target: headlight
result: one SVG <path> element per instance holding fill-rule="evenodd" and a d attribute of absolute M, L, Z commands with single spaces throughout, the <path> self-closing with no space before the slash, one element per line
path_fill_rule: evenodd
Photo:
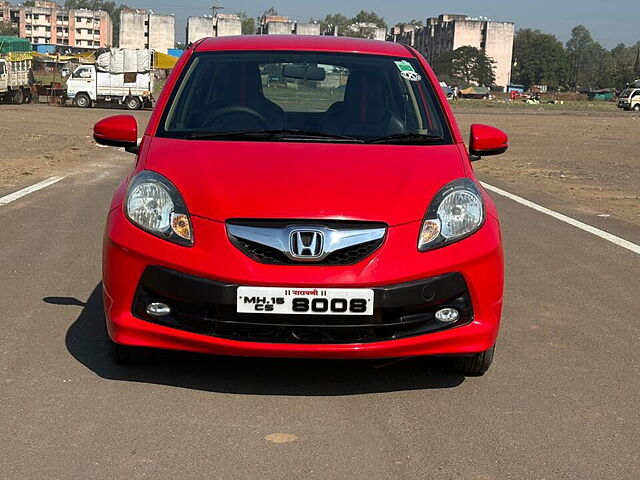
<path fill-rule="evenodd" d="M 467 237 L 479 229 L 484 221 L 484 206 L 481 193 L 475 183 L 468 179 L 464 178 L 455 180 L 441 189 L 432 202 L 423 221 L 418 242 L 418 250 L 425 251 L 440 247 Z"/>
<path fill-rule="evenodd" d="M 125 206 L 125 212 L 130 221 L 147 232 L 176 243 L 187 246 L 193 245 L 193 234 L 189 215 L 184 202 L 179 192 L 171 182 L 161 175 L 152 171 L 143 171 L 131 181 L 126 197 Z"/>

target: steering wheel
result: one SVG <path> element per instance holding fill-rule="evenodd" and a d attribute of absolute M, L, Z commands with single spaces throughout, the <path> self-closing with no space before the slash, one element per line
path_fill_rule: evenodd
<path fill-rule="evenodd" d="M 257 111 L 249 107 L 237 105 L 230 105 L 216 110 L 206 117 L 205 123 L 210 124 L 214 123 L 223 117 L 233 114 L 244 114 L 252 116 L 260 122 L 265 129 L 269 129 L 269 123 L 263 115 Z"/>

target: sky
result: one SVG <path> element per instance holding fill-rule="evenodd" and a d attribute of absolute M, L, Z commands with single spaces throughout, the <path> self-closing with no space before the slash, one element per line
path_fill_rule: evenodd
<path fill-rule="evenodd" d="M 287 15 L 293 20 L 306 21 L 310 18 L 323 18 L 328 13 L 341 13 L 349 17 L 361 10 L 373 10 L 385 19 L 390 26 L 398 22 L 414 19 L 424 19 L 444 13 L 459 13 L 474 17 L 485 16 L 496 21 L 513 21 L 518 28 L 530 27 L 554 34 L 564 42 L 569 38 L 572 28 L 581 23 L 590 29 L 594 38 L 607 48 L 612 48 L 619 43 L 634 44 L 640 40 L 640 0 L 614 0 L 606 3 L 601 0 L 541 0 L 526 2 L 519 0 L 506 1 L 502 0 L 363 0 L 325 0 L 313 2 L 302 0 L 219 0 L 226 14 L 246 11 L 252 18 L 257 16 L 273 5 L 281 15 Z M 210 14 L 211 0 L 119 0 L 131 6 L 152 9 L 158 13 L 176 14 L 176 41 L 184 41 L 186 17 Z"/>

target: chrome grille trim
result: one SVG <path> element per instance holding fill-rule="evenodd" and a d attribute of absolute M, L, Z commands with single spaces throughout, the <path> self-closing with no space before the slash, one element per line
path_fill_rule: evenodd
<path fill-rule="evenodd" d="M 319 224 L 295 224 L 279 227 L 271 227 L 239 225 L 227 223 L 226 227 L 229 236 L 237 239 L 244 240 L 275 249 L 285 255 L 288 259 L 298 262 L 321 262 L 333 253 L 363 244 L 383 240 L 387 229 L 383 227 L 371 228 L 332 228 Z M 291 251 L 291 242 L 292 234 L 301 231 L 316 231 L 322 233 L 324 240 L 323 250 L 321 254 L 312 258 L 302 258 Z"/>

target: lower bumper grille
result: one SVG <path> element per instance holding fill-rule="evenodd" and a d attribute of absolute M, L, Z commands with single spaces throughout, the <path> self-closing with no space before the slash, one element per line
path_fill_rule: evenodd
<path fill-rule="evenodd" d="M 133 310 L 135 316 L 154 323 L 199 334 L 242 341 L 282 343 L 335 344 L 363 343 L 390 340 L 420 335 L 469 323 L 472 318 L 472 309 L 466 285 L 462 276 L 456 273 L 432 278 L 424 281 L 374 288 L 374 315 L 368 316 L 256 314 L 236 312 L 236 285 L 225 284 L 186 275 L 151 266 L 143 275 L 134 301 Z M 454 307 L 460 311 L 460 319 L 454 324 L 442 324 L 434 319 L 435 311 L 445 306 Z M 172 314 L 164 317 L 152 317 L 146 313 L 146 306 L 152 302 L 163 302 L 171 306 Z"/>

